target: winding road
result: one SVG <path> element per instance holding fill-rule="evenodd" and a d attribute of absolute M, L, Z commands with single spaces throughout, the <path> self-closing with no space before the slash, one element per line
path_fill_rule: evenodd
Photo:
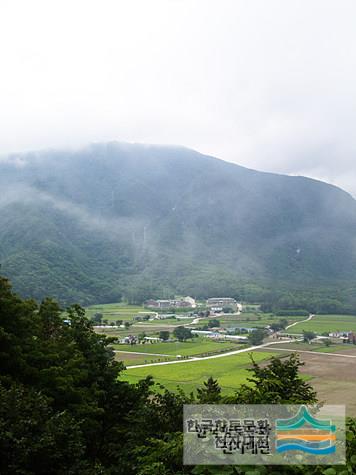
<path fill-rule="evenodd" d="M 286 326 L 285 330 L 286 330 L 298 324 L 299 324 L 310 321 L 315 315 L 314 314 L 310 314 L 308 318 L 304 320 L 300 321 L 297 321 L 287 326 Z"/>
<path fill-rule="evenodd" d="M 126 368 L 127 370 L 144 367 L 165 365 L 172 364 L 177 364 L 188 363 L 196 361 L 200 361 L 219 358 L 230 356 L 242 353 L 254 351 L 263 348 L 267 348 L 273 345 L 281 344 L 282 342 L 280 340 L 278 341 L 265 343 L 258 345 L 218 354 L 204 357 L 192 357 L 185 359 L 170 361 L 151 363 L 140 365 L 133 365 Z M 301 353 L 308 353 L 329 356 L 334 356 L 350 358 L 356 358 L 356 355 L 348 355 L 336 353 L 316 352 L 306 350 L 302 350 L 283 348 L 274 348 L 274 351 L 291 351 Z M 286 330 L 294 326 L 311 320 L 315 315 L 311 313 L 308 318 L 304 320 L 295 322 L 287 326 L 285 329 Z M 283 343 L 290 343 L 298 341 L 301 341 L 301 339 L 296 340 L 294 339 L 285 339 Z M 164 355 L 157 355 L 158 356 L 166 356 Z M 199 318 L 195 319 L 199 321 Z M 152 353 L 149 355 L 153 355 Z"/>
<path fill-rule="evenodd" d="M 137 368 L 152 366 L 157 366 L 171 364 L 177 364 L 188 363 L 196 361 L 200 361 L 219 358 L 225 357 L 247 352 L 250 352 L 258 349 L 267 347 L 272 345 L 281 344 L 281 341 L 274 342 L 270 342 L 255 346 L 253 346 L 236 350 L 209 356 L 205 357 L 192 357 L 188 359 L 177 360 L 165 362 L 150 363 L 142 365 L 127 366 L 126 370 Z M 290 339 L 283 342 L 284 343 L 295 342 L 295 339 Z"/>

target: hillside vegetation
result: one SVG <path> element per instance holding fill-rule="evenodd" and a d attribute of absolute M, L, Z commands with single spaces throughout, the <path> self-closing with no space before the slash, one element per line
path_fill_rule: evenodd
<path fill-rule="evenodd" d="M 237 364 L 247 365 L 247 356 L 239 358 L 230 357 L 229 374 L 224 376 L 220 368 L 219 377 L 225 385 L 234 389 L 226 394 L 212 374 L 220 366 L 215 363 L 210 368 L 206 365 L 190 363 L 190 371 L 195 370 L 195 374 L 176 371 L 176 376 L 199 380 L 202 384 L 194 393 L 172 392 L 157 385 L 152 378 L 136 379 L 134 384 L 127 383 L 123 365 L 115 362 L 109 339 L 95 333 L 81 306 L 75 305 L 68 309 L 67 319 L 63 319 L 59 308 L 55 301 L 47 299 L 39 306 L 32 300 L 25 301 L 14 294 L 8 282 L 0 276 L 0 473 L 6 475 L 20 474 L 33 475 L 158 475 L 189 475 L 222 473 L 219 467 L 189 466 L 183 465 L 183 404 L 285 404 L 311 404 L 318 400 L 313 387 L 299 375 L 301 363 L 296 355 L 281 359 L 272 357 L 268 364 L 261 366 L 251 360 L 248 368 Z M 321 475 L 341 473 L 355 473 L 356 429 L 352 418 L 347 425 L 347 465 L 334 468 L 325 466 L 293 466 L 275 467 L 272 473 Z M 245 466 L 223 466 L 223 473 L 231 475 L 269 472 L 270 467 Z M 168 375 L 156 370 L 157 377 Z M 265 354 L 259 354 L 257 359 L 262 359 Z"/>
<path fill-rule="evenodd" d="M 251 293 L 250 281 L 262 286 L 278 283 L 292 287 L 349 285 L 356 280 L 355 236 L 356 226 L 356 203 L 349 194 L 333 186 L 310 179 L 257 172 L 183 148 L 108 143 L 94 145 L 78 151 L 48 151 L 11 156 L 0 161 L 0 260 L 3 272 L 13 280 L 15 289 L 25 296 L 40 298 L 49 294 L 67 303 L 78 301 L 84 304 L 119 301 L 122 296 L 129 302 L 140 302 L 147 297 L 166 296 L 179 292 L 201 297 L 214 294 L 235 295 L 238 288 Z"/>

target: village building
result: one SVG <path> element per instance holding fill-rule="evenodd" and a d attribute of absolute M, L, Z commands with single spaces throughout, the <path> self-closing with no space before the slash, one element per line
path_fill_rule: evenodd
<path fill-rule="evenodd" d="M 221 297 L 217 298 L 211 298 L 207 299 L 206 303 L 207 307 L 209 307 L 211 311 L 216 312 L 220 312 L 222 311 L 224 307 L 230 307 L 235 310 L 237 310 L 238 306 L 238 302 L 233 298 L 224 297 Z"/>
<path fill-rule="evenodd" d="M 199 336 L 203 336 L 208 338 L 212 338 L 218 340 L 225 340 L 227 339 L 237 341 L 235 342 L 245 343 L 248 341 L 248 337 L 239 335 L 231 335 L 223 333 L 217 332 L 219 331 L 199 330 L 191 330 L 192 334 L 195 334 Z"/>
<path fill-rule="evenodd" d="M 191 297 L 187 296 L 187 297 L 175 299 L 159 299 L 155 300 L 151 299 L 148 300 L 144 303 L 145 307 L 158 309 L 179 308 L 196 308 L 196 300 Z"/>

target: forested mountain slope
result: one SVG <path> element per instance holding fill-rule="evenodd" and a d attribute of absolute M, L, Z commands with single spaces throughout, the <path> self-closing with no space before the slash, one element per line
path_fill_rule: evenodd
<path fill-rule="evenodd" d="M 237 281 L 283 282 L 287 285 L 332 285 L 356 280 L 356 202 L 350 195 L 336 187 L 310 179 L 257 172 L 183 148 L 114 143 L 92 145 L 79 151 L 48 151 L 9 156 L 0 160 L 0 260 L 3 272 L 13 280 L 15 288 L 24 295 L 38 298 L 50 294 L 66 302 L 79 301 L 83 303 L 113 300 L 136 293 L 137 298 L 180 291 L 201 296 L 205 293 L 218 292 L 228 293 Z"/>

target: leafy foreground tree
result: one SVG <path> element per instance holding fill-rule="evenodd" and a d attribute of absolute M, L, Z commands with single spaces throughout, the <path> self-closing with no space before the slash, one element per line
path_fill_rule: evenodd
<path fill-rule="evenodd" d="M 222 397 L 221 393 L 221 389 L 217 381 L 210 376 L 207 381 L 203 383 L 203 388 L 197 388 L 197 399 L 199 403 L 206 404 L 213 404 L 221 402 Z"/>
<path fill-rule="evenodd" d="M 297 404 L 308 403 L 312 404 L 317 402 L 317 397 L 316 393 L 311 386 L 300 377 L 299 373 L 299 369 L 303 364 L 296 353 L 292 353 L 290 357 L 283 360 L 279 358 L 273 357 L 268 365 L 262 367 L 252 360 L 253 365 L 250 371 L 253 375 L 247 379 L 252 385 L 243 384 L 236 392 L 234 396 L 226 397 L 225 402 L 236 404 Z"/>
<path fill-rule="evenodd" d="M 39 306 L 34 302 L 22 300 L 11 292 L 10 284 L 4 279 L 0 279 L 0 469 L 1 474 L 13 473 L 30 474 L 60 474 L 135 473 L 128 454 L 137 441 L 133 430 L 138 423 L 143 424 L 141 413 L 150 395 L 150 381 L 144 381 L 135 386 L 118 380 L 118 375 L 123 368 L 122 364 L 114 361 L 113 353 L 108 346 L 110 340 L 95 334 L 90 323 L 79 306 L 68 308 L 67 323 L 63 320 L 58 304 L 48 299 Z"/>
<path fill-rule="evenodd" d="M 150 475 L 243 473 L 300 474 L 304 473 L 333 475 L 332 468 L 322 467 L 259 468 L 253 467 L 186 467 L 182 465 L 182 423 L 183 405 L 187 403 L 262 402 L 314 402 L 315 394 L 311 387 L 298 377 L 299 360 L 295 357 L 283 360 L 274 359 L 263 369 L 253 362 L 250 384 L 241 386 L 234 396 L 225 399 L 217 382 L 210 378 L 199 391 L 196 399 L 193 394 L 187 395 L 181 390 L 173 393 L 161 387 L 158 393 L 151 377 L 132 385 L 119 379 L 123 364 L 115 362 L 114 355 L 109 346 L 111 340 L 94 333 L 91 322 L 85 318 L 84 310 L 78 306 L 70 307 L 64 320 L 56 302 L 48 299 L 38 305 L 32 300 L 22 300 L 12 292 L 8 281 L 0 278 L 0 474 L 5 475 L 11 474 L 32 475 Z M 356 422 L 351 420 L 348 435 L 348 473 L 352 473 L 356 447 Z"/>
<path fill-rule="evenodd" d="M 347 475 L 356 473 L 356 423 L 355 419 L 348 419 L 347 424 L 347 462 L 346 466 L 259 466 L 201 466 L 189 467 L 181 465 L 183 454 L 183 440 L 182 433 L 175 428 L 160 439 L 154 438 L 148 439 L 145 444 L 135 449 L 135 454 L 139 462 L 137 475 L 181 475 L 185 474 L 200 475 L 304 475 Z M 235 404 L 284 403 L 301 403 L 312 404 L 316 402 L 316 394 L 309 384 L 302 380 L 298 375 L 298 369 L 302 364 L 295 354 L 283 360 L 274 357 L 269 365 L 262 368 L 255 362 L 250 370 L 252 375 L 249 381 L 252 385 L 242 385 L 233 396 L 225 397 L 219 397 L 221 389 L 211 377 L 198 392 L 198 401 L 194 401 L 192 394 L 190 399 L 195 403 L 231 403 Z M 182 397 L 175 402 L 184 404 L 186 398 Z"/>

